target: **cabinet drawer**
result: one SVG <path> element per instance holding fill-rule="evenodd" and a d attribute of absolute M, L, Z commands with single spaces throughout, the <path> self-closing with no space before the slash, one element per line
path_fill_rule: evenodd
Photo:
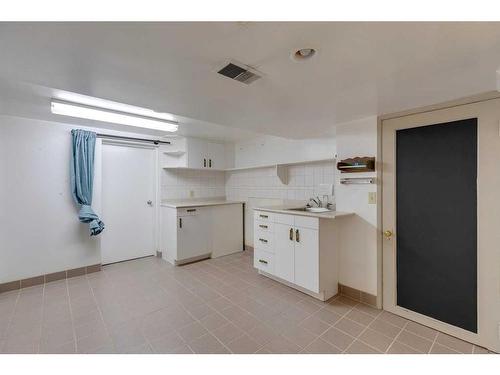
<path fill-rule="evenodd" d="M 258 230 L 254 232 L 254 248 L 260 249 L 263 250 L 270 252 L 274 252 L 273 233 Z"/>
<path fill-rule="evenodd" d="M 319 229 L 319 218 L 301 216 L 297 215 L 296 217 L 295 215 L 295 226 L 300 227 L 314 229 Z"/>
<path fill-rule="evenodd" d="M 255 220 L 254 223 L 254 231 L 255 233 L 259 231 L 267 233 L 273 233 L 274 231 L 274 226 L 272 222 L 261 221 L 259 220 Z"/>
<path fill-rule="evenodd" d="M 257 220 L 269 222 L 273 222 L 273 214 L 268 212 L 262 211 L 254 211 L 254 219 Z"/>
<path fill-rule="evenodd" d="M 178 208 L 177 211 L 177 215 L 178 217 L 183 216 L 195 215 L 195 214 L 199 213 L 200 209 L 199 207 L 189 207 L 187 208 Z"/>
<path fill-rule="evenodd" d="M 254 267 L 265 272 L 272 274 L 274 274 L 274 255 L 265 251 L 257 249 L 255 249 L 254 252 Z"/>
<path fill-rule="evenodd" d="M 274 222 L 276 223 L 288 225 L 292 226 L 294 225 L 294 221 L 295 215 L 279 214 L 275 214 L 274 218 Z"/>

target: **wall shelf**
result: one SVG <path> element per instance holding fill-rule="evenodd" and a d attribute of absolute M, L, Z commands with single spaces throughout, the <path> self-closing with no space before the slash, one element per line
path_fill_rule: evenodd
<path fill-rule="evenodd" d="M 205 168 L 197 168 L 183 167 L 165 166 L 161 168 L 165 170 L 184 170 L 203 171 L 209 171 L 220 172 L 224 172 L 227 170 L 223 169 Z"/>
<path fill-rule="evenodd" d="M 342 160 L 337 163 L 337 169 L 341 171 L 341 173 L 347 173 L 370 172 L 375 172 L 375 157 L 356 157 Z"/>
<path fill-rule="evenodd" d="M 224 169 L 227 171 L 234 171 L 247 170 L 265 168 L 269 168 L 278 166 L 289 167 L 287 166 L 299 165 L 316 163 L 325 162 L 333 162 L 336 160 L 333 158 L 329 158 L 327 159 L 319 159 L 300 161 L 293 162 L 277 163 L 261 165 L 249 166 L 232 168 Z"/>
<path fill-rule="evenodd" d="M 181 156 L 185 154 L 186 152 L 182 150 L 176 150 L 172 151 L 164 151 L 163 154 L 173 156 Z"/>

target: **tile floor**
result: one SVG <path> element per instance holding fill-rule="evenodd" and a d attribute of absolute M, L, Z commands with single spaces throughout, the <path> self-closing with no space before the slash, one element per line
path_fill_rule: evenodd
<path fill-rule="evenodd" d="M 0 353 L 486 353 L 485 349 L 451 337 L 391 314 L 356 302 L 345 297 L 338 297 L 324 303 L 259 275 L 252 266 L 252 251 L 204 261 L 181 267 L 174 267 L 160 259 L 151 257 L 107 266 L 100 272 L 0 295 Z"/>

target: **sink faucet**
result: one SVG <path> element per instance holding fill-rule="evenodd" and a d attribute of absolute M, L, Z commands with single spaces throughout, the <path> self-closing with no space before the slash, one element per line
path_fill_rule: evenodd
<path fill-rule="evenodd" d="M 311 201 L 315 203 L 316 203 L 317 207 L 322 207 L 322 202 L 318 196 L 317 195 L 316 199 L 314 198 L 310 198 L 309 202 L 310 201 Z"/>

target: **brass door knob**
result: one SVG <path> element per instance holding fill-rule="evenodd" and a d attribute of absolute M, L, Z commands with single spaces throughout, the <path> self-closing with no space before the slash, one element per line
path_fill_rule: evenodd
<path fill-rule="evenodd" d="M 383 232 L 384 236 L 388 239 L 390 239 L 392 237 L 393 233 L 391 230 L 387 230 Z"/>

